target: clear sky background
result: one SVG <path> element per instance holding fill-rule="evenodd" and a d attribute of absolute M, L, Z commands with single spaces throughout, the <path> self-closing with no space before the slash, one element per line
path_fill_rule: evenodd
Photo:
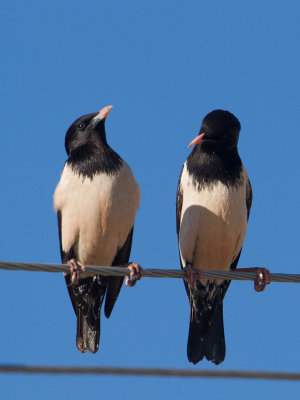
<path fill-rule="evenodd" d="M 137 261 L 146 268 L 180 268 L 175 225 L 175 196 L 180 168 L 191 150 L 186 147 L 198 132 L 204 115 L 216 108 L 229 110 L 239 117 L 242 127 L 238 149 L 252 181 L 254 197 L 247 235 L 239 265 L 243 267 L 265 266 L 273 272 L 299 273 L 299 69 L 299 0 L 269 1 L 150 1 L 65 1 L 9 0 L 0 5 L 1 55 L 1 108 L 1 222 L 0 239 L 2 260 L 44 262 L 60 262 L 56 217 L 52 205 L 52 196 L 65 161 L 64 136 L 71 123 L 81 115 L 97 111 L 107 105 L 115 105 L 106 122 L 107 141 L 130 165 L 141 187 L 142 199 L 136 220 L 131 260 Z M 299 371 L 300 339 L 299 285 L 272 283 L 263 294 L 256 293 L 251 282 L 233 282 L 225 298 L 224 313 L 227 354 L 224 363 L 217 367 L 205 361 L 193 366 L 187 361 L 186 348 L 189 320 L 188 300 L 181 280 L 143 279 L 133 290 L 124 286 L 110 320 L 102 318 L 101 344 L 97 355 L 78 353 L 75 343 L 76 320 L 61 274 L 0 271 L 1 326 L 0 331 L 1 363 L 57 365 L 124 366 Z M 202 398 L 210 399 L 297 398 L 300 384 L 268 381 L 172 379 L 70 376 L 11 376 L 1 374 L 0 393 L 2 399 L 129 399 Z"/>

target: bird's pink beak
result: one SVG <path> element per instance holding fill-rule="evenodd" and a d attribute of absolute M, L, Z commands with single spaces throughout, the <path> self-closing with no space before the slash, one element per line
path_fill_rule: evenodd
<path fill-rule="evenodd" d="M 109 113 L 110 111 L 113 107 L 114 106 L 111 105 L 107 106 L 103 108 L 99 111 L 99 116 L 102 118 L 100 119 L 105 119 Z"/>
<path fill-rule="evenodd" d="M 188 146 L 189 147 L 191 147 L 198 144 L 202 142 L 204 135 L 204 133 L 203 133 L 199 135 L 195 138 L 193 140 Z"/>

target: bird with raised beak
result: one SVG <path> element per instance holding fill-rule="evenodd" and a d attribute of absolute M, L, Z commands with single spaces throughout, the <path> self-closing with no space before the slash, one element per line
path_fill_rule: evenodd
<path fill-rule="evenodd" d="M 70 272 L 65 275 L 66 284 L 77 319 L 77 328 L 76 343 L 79 350 L 83 353 L 88 350 L 94 353 L 98 350 L 100 335 L 100 314 L 102 303 L 105 297 L 104 316 L 109 317 L 119 294 L 123 281 L 123 277 L 105 277 L 100 275 L 88 276 L 85 270 L 85 265 L 112 266 L 127 266 L 130 270 L 130 276 L 126 278 L 126 284 L 132 287 L 141 276 L 142 271 L 138 263 L 128 263 L 131 249 L 134 223 L 140 199 L 139 187 L 129 166 L 107 143 L 105 129 L 105 120 L 113 106 L 106 106 L 98 112 L 82 116 L 71 125 L 66 134 L 65 141 L 65 146 L 68 157 L 54 195 L 54 207 L 57 212 L 59 231 L 60 249 L 62 263 L 70 264 Z"/>

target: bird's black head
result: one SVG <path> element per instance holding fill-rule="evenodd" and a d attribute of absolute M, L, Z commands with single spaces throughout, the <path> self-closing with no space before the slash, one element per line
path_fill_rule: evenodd
<path fill-rule="evenodd" d="M 214 150 L 230 150 L 237 147 L 238 142 L 239 134 L 241 127 L 239 120 L 231 113 L 227 111 L 221 110 L 215 110 L 211 112 L 203 119 L 199 134 L 190 144 L 189 147 L 202 143 L 201 146 L 203 149 Z"/>
<path fill-rule="evenodd" d="M 99 148 L 107 145 L 105 130 L 105 119 L 112 107 L 113 106 L 107 106 L 100 110 L 100 112 L 85 115 L 79 118 L 71 125 L 66 134 L 65 141 L 65 147 L 69 157 L 73 152 L 80 151 L 80 153 L 88 153 Z"/>

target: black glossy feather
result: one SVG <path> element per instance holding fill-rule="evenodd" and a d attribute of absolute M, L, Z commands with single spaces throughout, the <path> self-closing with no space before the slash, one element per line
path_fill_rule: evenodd
<path fill-rule="evenodd" d="M 195 364 L 202 360 L 204 356 L 209 360 L 215 363 L 219 363 L 223 361 L 225 357 L 225 341 L 223 323 L 223 300 L 230 283 L 231 282 L 227 280 L 218 285 L 213 281 L 207 281 L 207 285 L 203 285 L 197 280 L 195 289 L 190 289 L 191 306 L 190 323 L 187 350 L 188 359 Z"/>
<path fill-rule="evenodd" d="M 194 185 L 199 190 L 204 187 L 211 186 L 219 181 L 228 187 L 238 187 L 242 182 L 242 163 L 236 148 L 230 150 L 226 152 L 219 150 L 215 150 L 212 154 L 207 147 L 207 143 L 204 142 L 194 148 L 192 152 L 187 159 L 186 165 L 189 173 L 192 176 Z"/>
<path fill-rule="evenodd" d="M 123 283 L 124 277 L 111 277 L 113 276 L 107 278 L 107 292 L 106 296 L 104 312 L 106 317 L 109 318 L 115 303 L 118 297 L 121 287 Z M 132 243 L 133 232 L 133 228 L 132 228 L 123 246 L 117 253 L 113 261 L 112 266 L 119 266 L 128 263 L 130 255 Z"/>
<path fill-rule="evenodd" d="M 176 227 L 178 239 L 179 240 L 180 223 L 181 219 L 182 204 L 183 200 L 183 196 L 182 189 L 180 184 L 183 168 L 183 166 L 180 173 L 177 189 L 176 204 Z"/>

